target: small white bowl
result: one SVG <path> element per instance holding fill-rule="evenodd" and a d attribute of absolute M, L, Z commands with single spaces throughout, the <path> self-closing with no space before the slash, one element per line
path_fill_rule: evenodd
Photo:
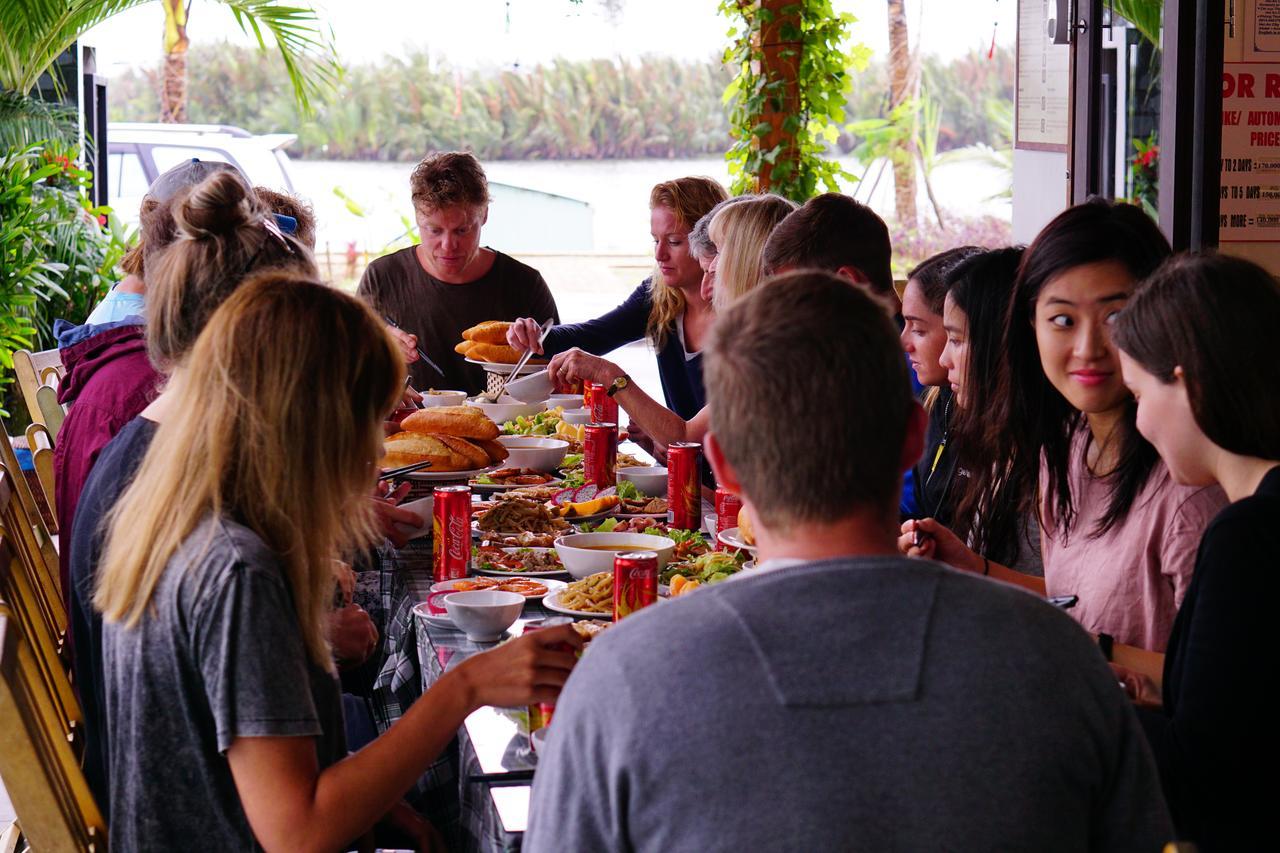
<path fill-rule="evenodd" d="M 541 401 L 553 393 L 554 387 L 545 369 L 534 373 L 509 381 L 505 391 L 517 400 L 528 402 Z"/>
<path fill-rule="evenodd" d="M 562 407 L 566 410 L 571 410 L 583 408 L 583 394 L 552 394 L 546 398 L 546 405 L 549 410 L 558 406 Z"/>
<path fill-rule="evenodd" d="M 580 425 L 592 422 L 592 416 L 590 410 L 583 408 L 577 408 L 575 409 L 566 409 L 561 412 L 561 419 L 566 423 L 572 425 Z"/>
<path fill-rule="evenodd" d="M 652 551 L 657 553 L 659 572 L 665 567 L 675 548 L 675 542 L 667 537 L 648 534 L 607 532 L 600 533 L 571 534 L 555 541 L 555 547 L 567 571 L 577 580 L 599 572 L 613 570 L 615 555 L 631 551 Z M 614 550 L 593 550 L 601 546 L 607 546 Z"/>
<path fill-rule="evenodd" d="M 433 394 L 426 391 L 421 392 L 422 396 L 422 408 L 445 406 L 456 406 L 465 404 L 467 396 L 466 391 L 448 390 L 436 390 Z"/>
<path fill-rule="evenodd" d="M 474 642 L 496 642 L 502 635 L 521 615 L 525 601 L 525 597 L 517 593 L 487 590 L 452 593 L 444 597 L 445 608 L 456 626 L 465 632 L 466 636 Z"/>
<path fill-rule="evenodd" d="M 424 522 L 420 527 L 413 527 L 408 524 L 397 522 L 396 527 L 411 539 L 420 538 L 431 534 L 433 522 L 433 507 L 434 499 L 432 495 L 412 501 L 400 504 L 399 508 L 411 511 L 418 515 Z"/>
<path fill-rule="evenodd" d="M 483 411 L 485 415 L 498 424 L 523 416 L 530 416 L 544 410 L 544 405 L 541 401 L 533 403 L 523 403 L 508 395 L 504 394 L 497 403 L 486 402 L 484 398 L 477 398 L 466 403 Z"/>
<path fill-rule="evenodd" d="M 543 472 L 553 472 L 563 460 L 569 446 L 566 440 L 534 436 L 499 436 L 498 441 L 509 450 L 509 455 L 503 464 L 508 467 L 527 468 Z"/>
<path fill-rule="evenodd" d="M 642 467 L 629 467 L 619 468 L 615 474 L 618 481 L 628 480 L 634 483 L 642 494 L 652 497 L 662 497 L 668 494 L 668 468 L 660 466 L 644 466 Z"/>

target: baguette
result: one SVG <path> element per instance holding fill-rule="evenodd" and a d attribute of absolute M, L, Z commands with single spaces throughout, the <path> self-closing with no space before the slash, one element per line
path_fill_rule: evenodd
<path fill-rule="evenodd" d="M 498 426 L 479 409 L 468 406 L 442 406 L 418 410 L 406 417 L 401 424 L 403 430 L 472 439 L 489 440 L 496 439 L 499 433 Z"/>
<path fill-rule="evenodd" d="M 463 340 L 454 347 L 455 352 L 466 357 L 473 346 L 475 346 L 475 341 Z"/>
<path fill-rule="evenodd" d="M 462 337 L 467 340 L 485 344 L 502 345 L 507 345 L 507 333 L 513 324 L 506 321 L 491 320 L 480 323 L 462 332 Z"/>
<path fill-rule="evenodd" d="M 751 516 L 747 509 L 744 506 L 739 512 L 737 519 L 740 534 L 744 542 L 750 545 L 755 545 L 754 531 Z"/>
<path fill-rule="evenodd" d="M 467 439 L 443 434 L 438 434 L 434 436 L 456 453 L 460 454 L 468 460 L 468 469 L 475 469 L 488 467 L 490 463 L 489 454 L 477 444 L 472 442 Z"/>
<path fill-rule="evenodd" d="M 413 431 L 404 431 L 388 437 L 384 443 L 386 452 L 380 464 L 385 468 L 393 468 L 428 461 L 432 463 L 431 472 L 469 470 L 470 462 L 467 457 L 456 452 L 438 437 Z"/>
<path fill-rule="evenodd" d="M 524 353 L 506 344 L 493 344 L 473 341 L 465 356 L 478 361 L 503 364 L 515 364 Z"/>
<path fill-rule="evenodd" d="M 502 444 L 495 440 L 476 440 L 475 443 L 488 454 L 492 464 L 497 464 L 506 460 L 509 455 L 509 450 Z"/>

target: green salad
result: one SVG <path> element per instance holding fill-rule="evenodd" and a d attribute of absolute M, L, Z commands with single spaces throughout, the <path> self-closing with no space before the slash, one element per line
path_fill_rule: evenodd
<path fill-rule="evenodd" d="M 562 409 L 558 407 L 528 416 L 521 416 L 503 423 L 501 429 L 502 433 L 507 435 L 548 436 L 554 435 L 561 418 Z"/>
<path fill-rule="evenodd" d="M 668 585 L 677 574 L 704 583 L 715 583 L 725 579 L 740 571 L 746 558 L 741 552 L 736 553 L 711 551 L 685 562 L 669 563 L 660 576 L 660 582 Z"/>

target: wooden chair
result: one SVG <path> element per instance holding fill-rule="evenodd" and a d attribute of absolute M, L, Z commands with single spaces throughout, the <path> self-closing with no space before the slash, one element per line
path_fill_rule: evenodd
<path fill-rule="evenodd" d="M 53 438 L 48 427 L 38 423 L 32 423 L 26 430 L 27 445 L 32 455 L 34 465 L 50 516 L 56 521 Z"/>
<path fill-rule="evenodd" d="M 56 439 L 66 415 L 66 409 L 58 401 L 57 386 L 46 383 L 38 387 L 36 396 L 39 409 L 39 418 L 33 412 L 32 417 L 33 423 L 40 423 L 48 429 L 51 438 Z"/>
<path fill-rule="evenodd" d="M 11 532 L 15 536 L 21 537 L 17 541 L 21 554 L 27 562 L 33 563 L 42 589 L 57 606 L 52 615 L 62 614 L 54 620 L 62 632 L 66 628 L 65 605 L 66 598 L 61 587 L 57 541 L 46 526 L 37 501 L 26 478 L 23 474 L 9 440 L 7 429 L 0 431 L 0 466 L 12 475 L 12 488 L 16 493 L 25 516 L 21 529 Z"/>
<path fill-rule="evenodd" d="M 36 394 L 41 385 L 50 384 L 55 388 L 65 373 L 58 348 L 35 352 L 20 350 L 13 353 L 14 369 L 24 401 L 33 421 L 42 420 L 43 414 Z"/>
<path fill-rule="evenodd" d="M 40 675 L 34 647 L 13 617 L 9 605 L 0 600 L 0 768 L 24 838 L 31 851 L 106 851 L 106 825 L 69 742 L 50 722 L 52 707 Z M 6 545 L 0 539 L 0 563 L 10 563 Z"/>
<path fill-rule="evenodd" d="M 78 742 L 83 715 L 72 687 L 65 651 L 66 612 L 61 599 L 52 595 L 48 578 L 40 576 L 45 570 L 40 564 L 40 557 L 31 558 L 34 537 L 27 512 L 14 487 L 17 480 L 8 470 L 0 470 L 0 543 L 3 547 L 3 558 L 0 562 L 0 599 L 7 603 L 11 620 L 16 623 L 32 647 L 37 670 L 51 701 L 54 722 L 70 743 Z"/>

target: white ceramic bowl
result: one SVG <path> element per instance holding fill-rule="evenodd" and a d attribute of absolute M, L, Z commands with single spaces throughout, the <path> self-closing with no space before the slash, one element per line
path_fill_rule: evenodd
<path fill-rule="evenodd" d="M 554 387 L 545 369 L 509 382 L 505 391 L 517 400 L 528 402 L 541 401 L 553 393 Z"/>
<path fill-rule="evenodd" d="M 533 415 L 544 410 L 544 405 L 541 401 L 533 403 L 523 403 L 508 395 L 504 394 L 497 403 L 488 403 L 482 398 L 478 398 L 465 403 L 480 409 L 492 420 L 499 425 L 506 421 L 515 419 L 516 417 Z"/>
<path fill-rule="evenodd" d="M 551 394 L 546 399 L 546 404 L 548 409 L 554 408 L 560 406 L 566 410 L 570 410 L 583 408 L 583 394 Z"/>
<path fill-rule="evenodd" d="M 652 497 L 663 497 L 667 495 L 668 487 L 668 471 L 666 467 L 658 466 L 644 466 L 642 467 L 626 467 L 617 469 L 616 476 L 618 481 L 628 480 L 634 483 L 642 494 Z"/>
<path fill-rule="evenodd" d="M 602 571 L 613 571 L 615 554 L 632 551 L 655 551 L 658 555 L 659 571 L 664 568 L 675 548 L 675 542 L 667 537 L 648 534 L 608 532 L 599 533 L 572 534 L 556 540 L 555 547 L 567 571 L 577 580 Z M 593 547 L 606 546 L 616 550 L 594 550 Z"/>
<path fill-rule="evenodd" d="M 573 425 L 579 425 L 591 422 L 592 418 L 590 410 L 583 408 L 577 408 L 575 409 L 566 409 L 562 411 L 561 418 L 564 422 Z"/>
<path fill-rule="evenodd" d="M 525 597 L 517 593 L 487 590 L 452 593 L 444 597 L 445 608 L 456 626 L 465 632 L 469 640 L 477 642 L 496 642 L 503 634 L 519 617 L 524 607 Z"/>
<path fill-rule="evenodd" d="M 544 472 L 552 472 L 563 460 L 569 446 L 566 440 L 537 436 L 499 436 L 498 441 L 507 448 L 510 454 L 503 464 L 508 467 L 528 468 Z"/>
<path fill-rule="evenodd" d="M 422 525 L 415 527 L 405 523 L 396 522 L 396 527 L 411 539 L 430 535 L 432 531 L 433 519 L 433 506 L 434 500 L 433 495 L 412 501 L 400 504 L 399 508 L 411 511 L 418 515 L 423 521 Z"/>
<path fill-rule="evenodd" d="M 446 390 L 438 390 L 434 393 L 422 392 L 422 406 L 426 408 L 442 406 L 456 406 L 465 404 L 467 396 L 466 391 Z"/>

